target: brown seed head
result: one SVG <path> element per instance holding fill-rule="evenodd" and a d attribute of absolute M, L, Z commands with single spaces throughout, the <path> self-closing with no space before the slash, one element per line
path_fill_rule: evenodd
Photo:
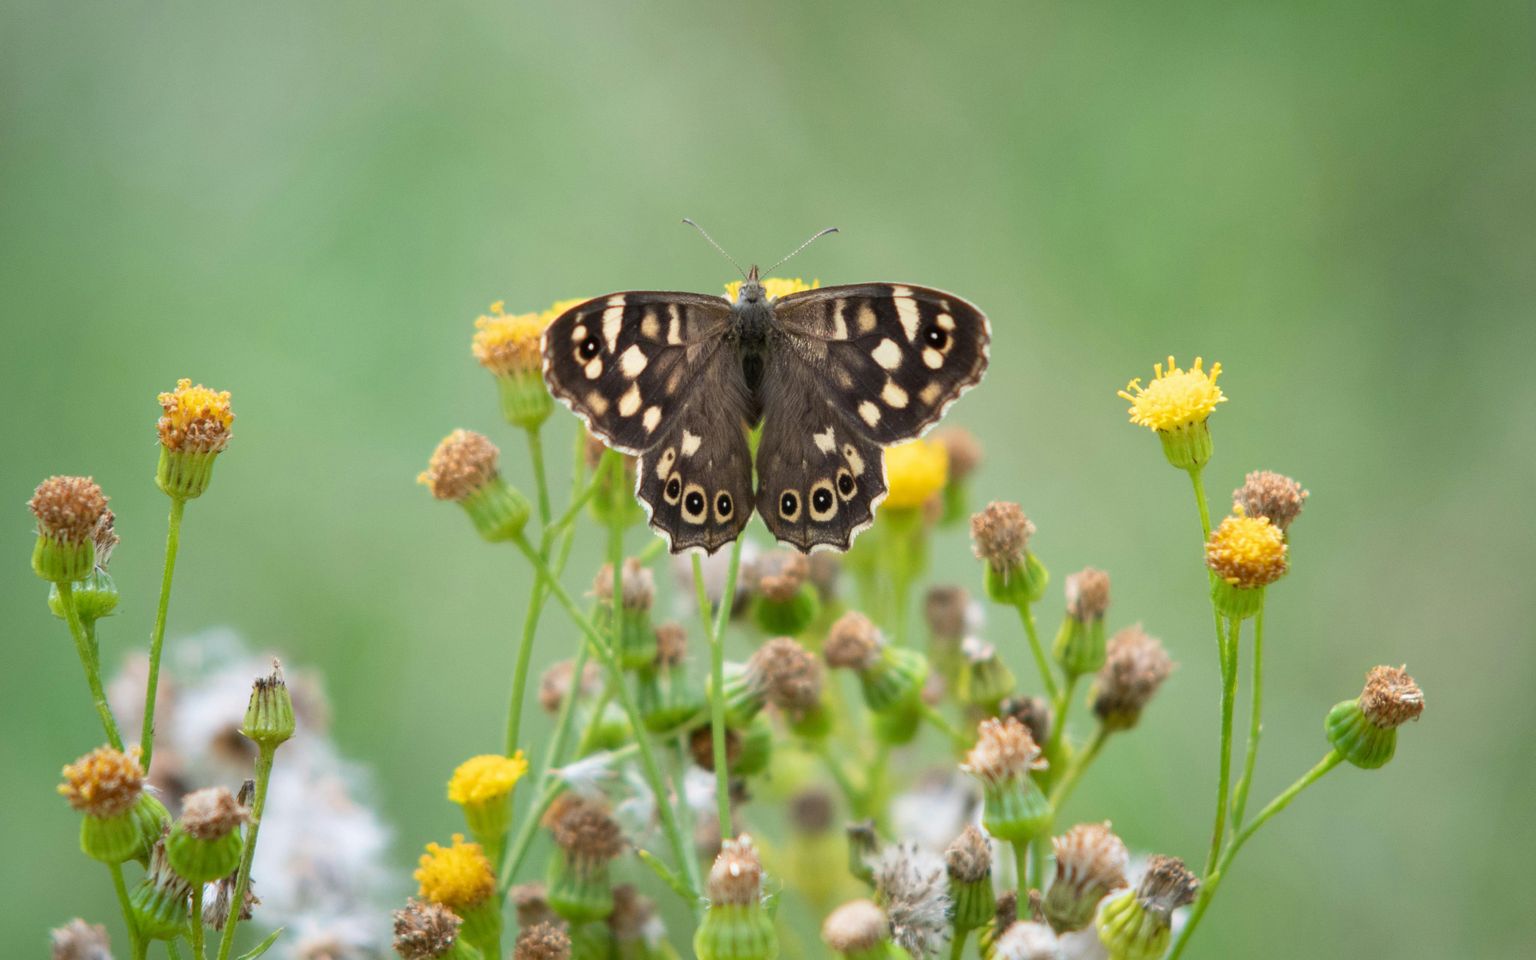
<path fill-rule="evenodd" d="M 655 593 L 654 573 L 648 568 L 643 567 L 638 558 L 625 558 L 623 568 L 622 601 L 625 609 L 631 611 L 649 611 L 654 601 Z M 593 595 L 600 601 L 611 602 L 614 589 L 612 564 L 604 564 L 593 582 Z"/>
<path fill-rule="evenodd" d="M 954 483 L 960 483 L 966 480 L 979 466 L 983 458 L 983 449 L 979 440 L 970 432 L 962 428 L 945 428 L 935 433 L 935 439 L 946 448 L 948 455 L 950 480 Z"/>
<path fill-rule="evenodd" d="M 971 598 L 965 589 L 957 585 L 937 585 L 928 590 L 924 603 L 924 614 L 930 633 L 938 639 L 959 640 L 967 633 L 970 623 Z"/>
<path fill-rule="evenodd" d="M 104 926 L 88 924 L 77 917 L 64 926 L 51 931 L 52 960 L 112 960 L 109 937 Z"/>
<path fill-rule="evenodd" d="M 749 683 L 762 689 L 768 701 L 778 707 L 794 714 L 813 708 L 819 700 L 822 680 L 820 666 L 813 655 L 792 638 L 780 637 L 768 641 L 749 660 L 746 667 Z"/>
<path fill-rule="evenodd" d="M 791 798 L 789 806 L 789 819 L 794 828 L 801 833 L 811 835 L 819 835 L 830 830 L 834 822 L 836 807 L 833 797 L 827 790 L 819 787 L 810 787 L 799 792 Z"/>
<path fill-rule="evenodd" d="M 1028 541 L 1036 530 L 1017 503 L 993 502 L 971 518 L 973 549 L 976 556 L 984 560 L 996 571 L 1001 573 L 1019 566 L 1024 560 Z"/>
<path fill-rule="evenodd" d="M 860 899 L 844 904 L 827 916 L 822 928 L 822 938 L 830 949 L 844 954 L 859 954 L 872 949 L 889 940 L 889 923 L 885 914 L 875 903 L 867 899 Z"/>
<path fill-rule="evenodd" d="M 1126 729 L 1135 725 L 1142 711 L 1172 671 L 1173 664 L 1162 644 L 1135 625 L 1117 632 L 1107 644 L 1105 663 L 1098 674 L 1095 686 L 1094 709 L 1099 719 L 1114 729 Z"/>
<path fill-rule="evenodd" d="M 1199 887 L 1199 881 L 1179 858 L 1154 854 L 1149 860 L 1147 870 L 1136 892 L 1136 896 L 1146 911 L 1167 920 L 1175 909 L 1193 902 Z"/>
<path fill-rule="evenodd" d="M 95 548 L 95 565 L 99 568 L 104 568 L 108 565 L 111 556 L 121 539 L 115 531 L 115 513 L 109 509 L 104 511 L 92 534 Z"/>
<path fill-rule="evenodd" d="M 547 892 L 544 884 L 537 882 L 529 882 L 513 886 L 508 893 L 508 899 L 513 905 L 518 927 L 524 929 L 545 922 L 558 924 L 560 919 L 550 906 L 547 899 Z"/>
<path fill-rule="evenodd" d="M 950 903 L 944 863 L 939 857 L 911 843 L 903 843 L 885 848 L 872 864 L 877 900 L 887 912 L 893 940 L 914 956 L 932 956 L 947 939 Z"/>
<path fill-rule="evenodd" d="M 108 499 L 94 480 L 88 477 L 51 476 L 38 485 L 28 505 L 37 520 L 37 533 L 50 539 L 76 545 L 83 543 L 94 535 L 105 517 L 110 516 L 107 506 Z"/>
<path fill-rule="evenodd" d="M 715 768 L 713 751 L 712 728 L 707 724 L 695 728 L 689 735 L 689 753 L 695 765 L 709 772 L 714 772 Z M 739 758 L 744 745 L 741 731 L 728 727 L 725 731 L 726 760 L 728 770 L 734 766 Z"/>
<path fill-rule="evenodd" d="M 1422 691 L 1404 667 L 1377 666 L 1370 671 L 1358 702 L 1362 712 L 1373 725 L 1383 729 L 1394 728 L 1419 717 L 1424 710 L 1424 699 Z"/>
<path fill-rule="evenodd" d="M 733 840 L 726 840 L 710 871 L 706 884 L 709 899 L 714 904 L 726 904 L 743 905 L 757 902 L 761 894 L 762 869 L 761 862 L 749 836 L 744 834 Z"/>
<path fill-rule="evenodd" d="M 774 549 L 757 558 L 753 566 L 750 588 L 765 599 L 773 602 L 784 603 L 793 599 L 810 577 L 810 562 L 807 556 L 797 551 Z"/>
<path fill-rule="evenodd" d="M 1295 479 L 1270 471 L 1257 471 L 1247 474 L 1244 485 L 1233 492 L 1234 511 L 1240 510 L 1249 516 L 1266 518 L 1281 531 L 1285 532 L 1302 510 L 1309 494 Z"/>
<path fill-rule="evenodd" d="M 1022 723 L 1029 731 L 1037 744 L 1049 742 L 1053 718 L 1051 704 L 1043 697 L 1008 697 L 1000 703 L 999 718 L 1012 717 Z"/>
<path fill-rule="evenodd" d="M 1067 614 L 1079 622 L 1102 621 L 1110 601 L 1110 579 L 1108 574 L 1095 568 L 1090 567 L 1068 576 L 1065 583 L 1065 590 Z"/>
<path fill-rule="evenodd" d="M 107 819 L 126 812 L 137 802 L 143 790 L 144 776 L 136 748 L 132 755 L 107 747 L 101 747 L 83 756 L 61 770 L 64 781 L 57 789 L 74 809 L 94 818 Z"/>
<path fill-rule="evenodd" d="M 230 791 L 223 787 L 214 787 L 196 791 L 183 798 L 181 821 L 183 826 L 190 835 L 200 840 L 216 840 L 224 837 L 249 819 L 250 811 L 239 803 Z"/>
<path fill-rule="evenodd" d="M 1070 885 L 1080 898 L 1090 891 L 1097 891 L 1101 897 L 1109 891 L 1126 885 L 1125 871 L 1128 861 L 1128 852 L 1123 842 L 1112 832 L 1110 822 L 1099 824 L 1078 824 L 1061 836 L 1052 839 L 1056 863 L 1054 883 Z"/>
<path fill-rule="evenodd" d="M 683 664 L 687 655 L 687 630 L 680 624 L 674 621 L 669 621 L 656 626 L 654 631 L 657 641 L 656 667 L 661 668 L 675 667 Z"/>
<path fill-rule="evenodd" d="M 404 908 L 394 912 L 394 950 L 404 960 L 434 960 L 447 954 L 457 941 L 462 920 L 448 908 L 438 904 L 411 898 Z"/>
<path fill-rule="evenodd" d="M 1018 899 L 1016 891 L 1008 891 L 997 896 L 994 919 L 994 928 L 1005 931 L 1018 920 Z"/>
<path fill-rule="evenodd" d="M 559 661 L 546 670 L 539 682 L 538 697 L 540 705 L 545 711 L 553 714 L 557 712 L 571 684 L 574 670 L 574 662 L 568 659 Z M 599 667 L 588 661 L 583 670 L 581 685 L 577 693 L 577 698 L 589 698 L 598 694 L 602 683 Z"/>
<path fill-rule="evenodd" d="M 945 850 L 945 861 L 949 878 L 960 883 L 976 883 L 991 875 L 992 853 L 990 840 L 976 825 L 970 824 Z"/>
<path fill-rule="evenodd" d="M 603 806 L 596 802 L 584 799 L 577 794 L 566 792 L 546 812 L 544 821 L 551 830 L 556 844 L 572 858 L 589 861 L 609 861 L 617 857 L 624 851 L 626 844 L 622 829 Z"/>
<path fill-rule="evenodd" d="M 630 943 L 644 939 L 656 916 L 657 909 L 654 901 L 643 895 L 631 884 L 620 884 L 613 888 L 614 908 L 607 921 L 615 941 Z"/>
<path fill-rule="evenodd" d="M 213 896 L 204 909 L 204 924 L 213 929 L 222 931 L 229 919 L 233 897 L 233 889 L 236 883 L 238 870 L 215 882 Z M 255 878 L 248 878 L 238 918 L 243 922 L 252 919 L 253 908 L 261 903 L 260 898 L 255 894 Z"/>
<path fill-rule="evenodd" d="M 1043 769 L 1047 766 L 1039 748 L 1027 728 L 1016 719 L 1008 717 L 1001 719 L 986 719 L 978 726 L 978 742 L 967 754 L 961 769 L 983 781 L 995 784 L 1024 777 L 1030 770 Z"/>
<path fill-rule="evenodd" d="M 159 394 L 157 399 L 164 411 L 157 423 L 157 430 L 161 444 L 171 452 L 204 453 L 223 451 L 227 446 L 231 435 L 230 430 L 234 416 L 231 409 L 229 391 L 213 391 L 200 384 L 193 386 L 190 379 L 179 379 L 175 391 Z"/>
<path fill-rule="evenodd" d="M 823 655 L 828 665 L 834 668 L 848 668 L 861 671 L 871 666 L 878 655 L 881 644 L 878 630 L 870 619 L 858 611 L 849 611 L 832 624 L 823 647 Z"/>
<path fill-rule="evenodd" d="M 472 431 L 457 429 L 448 435 L 438 446 L 430 458 L 427 470 L 418 476 L 418 482 L 426 485 L 435 499 L 459 502 L 478 491 L 498 476 L 499 449 L 484 435 Z"/>
<path fill-rule="evenodd" d="M 513 960 L 568 960 L 571 954 L 571 942 L 569 936 L 556 925 L 546 922 L 522 929 L 518 934 L 513 953 Z"/>

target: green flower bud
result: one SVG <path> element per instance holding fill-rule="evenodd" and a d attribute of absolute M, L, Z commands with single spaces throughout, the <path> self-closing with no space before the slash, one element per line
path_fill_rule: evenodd
<path fill-rule="evenodd" d="M 996 903 L 991 880 L 992 853 L 990 840 L 973 824 L 967 827 L 945 852 L 951 907 L 951 921 L 956 932 L 961 933 L 982 927 L 995 916 Z"/>
<path fill-rule="evenodd" d="M 1049 801 L 1029 774 L 1046 766 L 1039 749 L 1025 726 L 1013 717 L 983 720 L 978 729 L 978 742 L 968 753 L 961 769 L 975 777 L 983 787 L 983 823 L 988 833 L 1000 840 L 1016 843 L 1036 838 L 1049 829 L 1054 815 Z"/>
<path fill-rule="evenodd" d="M 193 884 L 203 884 L 231 874 L 239 864 L 244 843 L 238 827 L 249 819 L 249 810 L 239 804 L 230 792 L 223 788 L 209 788 L 189 794 L 184 800 L 182 817 L 173 826 L 165 840 L 166 854 L 171 867 L 181 876 Z"/>
<path fill-rule="evenodd" d="M 148 850 L 160 837 L 169 818 L 164 806 L 144 789 L 144 775 L 136 751 L 131 754 L 103 746 L 63 768 L 64 781 L 58 789 L 72 807 L 83 814 L 80 839 L 82 851 L 92 858 L 108 864 L 115 864 L 147 856 Z"/>
<path fill-rule="evenodd" d="M 73 584 L 72 598 L 81 623 L 88 625 L 115 612 L 120 596 L 114 580 L 109 573 L 97 566 L 83 579 Z M 68 619 L 58 584 L 54 583 L 50 588 L 48 603 L 51 612 L 60 619 Z"/>
<path fill-rule="evenodd" d="M 272 674 L 255 680 L 242 727 L 242 733 L 260 746 L 273 748 L 291 738 L 295 731 L 296 724 L 292 701 L 278 662 L 274 660 Z"/>
<path fill-rule="evenodd" d="M 850 611 L 833 624 L 824 645 L 823 654 L 829 667 L 854 669 L 858 675 L 865 701 L 872 711 L 881 713 L 907 707 L 920 693 L 928 674 L 928 661 L 920 652 L 886 645 L 870 620 L 862 614 Z"/>
<path fill-rule="evenodd" d="M 546 881 L 548 902 L 557 913 L 573 924 L 604 919 L 614 910 L 614 898 L 610 870 L 611 863 L 623 851 L 625 844 L 621 829 L 603 808 L 574 794 L 566 793 L 560 797 L 545 816 L 545 822 L 553 833 L 557 849 L 550 862 Z"/>
<path fill-rule="evenodd" d="M 502 410 L 509 424 L 525 429 L 536 428 L 547 420 L 553 409 L 553 399 L 543 380 L 541 371 L 536 368 L 496 377 Z"/>
<path fill-rule="evenodd" d="M 995 713 L 1001 701 L 1014 691 L 1016 683 L 1013 673 L 999 657 L 994 647 L 975 638 L 967 638 L 962 645 L 963 660 L 958 674 L 956 694 L 961 703 L 981 708 L 985 713 Z"/>
<path fill-rule="evenodd" d="M 1398 727 L 1410 720 L 1416 720 L 1423 712 L 1424 702 L 1422 691 L 1404 669 L 1379 666 L 1369 672 L 1363 692 L 1357 699 L 1339 703 L 1329 712 L 1325 725 L 1328 740 L 1347 761 L 1362 769 L 1375 769 L 1385 765 L 1394 756 Z"/>
<path fill-rule="evenodd" d="M 621 601 L 624 613 L 616 647 L 621 666 L 629 671 L 650 667 L 657 657 L 657 638 L 650 619 L 655 593 L 654 573 L 634 558 L 624 560 L 622 572 Z M 613 635 L 613 596 L 615 587 L 612 564 L 604 564 L 593 583 L 594 608 L 593 625 L 601 631 Z"/>
<path fill-rule="evenodd" d="M 573 924 L 569 930 L 571 960 L 610 960 L 614 947 L 612 932 L 610 926 L 601 920 Z M 521 960 L 515 956 L 513 960 Z"/>
<path fill-rule="evenodd" d="M 1171 916 L 1175 909 L 1193 902 L 1200 883 L 1179 859 L 1157 855 L 1151 858 L 1147 871 L 1138 888 L 1108 901 L 1099 913 L 1096 922 L 1099 939 L 1107 949 L 1111 960 L 1157 960 L 1166 952 L 1171 936 Z"/>
<path fill-rule="evenodd" d="M 994 502 L 971 518 L 973 549 L 976 556 L 986 561 L 984 583 L 988 596 L 996 602 L 1018 606 L 1038 601 L 1043 595 L 1049 579 L 1048 572 L 1026 546 L 1036 529 L 1016 503 Z"/>
<path fill-rule="evenodd" d="M 743 836 L 736 840 L 725 840 L 707 879 L 708 908 L 695 934 L 693 945 L 697 960 L 774 960 L 778 955 L 779 947 L 773 919 L 762 903 L 762 869 L 760 860 L 748 837 Z"/>
<path fill-rule="evenodd" d="M 455 502 L 461 505 L 482 537 L 491 542 L 510 540 L 520 535 L 531 513 L 531 506 L 523 495 L 506 484 L 498 470 L 499 450 L 483 435 L 467 430 L 455 430 L 440 443 L 430 459 L 428 469 L 418 477 L 436 499 Z"/>
<path fill-rule="evenodd" d="M 686 633 L 679 624 L 667 623 L 656 628 L 657 653 L 653 666 L 640 672 L 636 689 L 637 706 L 647 729 L 658 735 L 672 733 L 689 724 L 705 709 L 706 702 L 699 686 L 689 677 L 686 665 Z"/>
<path fill-rule="evenodd" d="M 1105 616 L 1109 602 L 1110 577 L 1102 571 L 1088 568 L 1068 576 L 1066 582 L 1066 614 L 1052 650 L 1056 661 L 1070 677 L 1097 672 L 1105 661 L 1106 639 Z"/>
<path fill-rule="evenodd" d="M 36 520 L 37 537 L 32 557 L 32 567 L 39 577 L 52 583 L 73 583 L 87 578 L 97 563 L 97 530 L 104 525 L 110 537 L 112 514 L 107 508 L 108 499 L 93 479 L 84 477 L 52 476 L 38 485 L 28 505 Z"/>
<path fill-rule="evenodd" d="M 173 940 L 182 935 L 189 920 L 189 903 L 192 887 L 188 881 L 177 874 L 169 864 L 163 842 L 157 842 L 151 851 L 147 873 L 130 894 L 130 906 L 139 935 L 148 939 Z"/>
<path fill-rule="evenodd" d="M 817 590 L 810 582 L 811 566 L 808 556 L 794 551 L 772 550 L 756 560 L 748 577 L 748 586 L 753 596 L 752 615 L 758 626 L 771 636 L 797 636 L 806 631 L 819 615 L 821 606 Z"/>

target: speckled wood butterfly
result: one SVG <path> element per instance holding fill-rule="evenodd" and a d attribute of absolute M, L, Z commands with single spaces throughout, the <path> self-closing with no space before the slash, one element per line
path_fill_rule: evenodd
<path fill-rule="evenodd" d="M 976 307 L 953 294 L 909 284 L 867 283 L 810 289 L 775 298 L 768 294 L 754 265 L 733 301 L 711 295 L 675 292 L 620 292 L 588 300 L 557 317 L 542 336 L 543 372 L 550 389 L 614 450 L 638 456 L 636 493 L 674 554 L 698 547 L 711 554 L 740 535 L 755 508 L 777 540 L 806 552 L 819 548 L 845 549 L 866 526 L 887 490 L 881 448 L 922 434 L 986 371 L 990 333 L 988 320 Z M 749 431 L 760 424 L 755 495 Z"/>

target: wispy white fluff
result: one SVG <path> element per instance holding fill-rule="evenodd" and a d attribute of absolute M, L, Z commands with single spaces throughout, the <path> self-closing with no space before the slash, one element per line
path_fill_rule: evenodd
<path fill-rule="evenodd" d="M 917 959 L 936 956 L 947 943 L 949 934 L 947 879 L 943 858 L 910 842 L 884 848 L 872 864 L 875 876 L 876 900 L 885 910 L 891 925 L 892 938 Z"/>
<path fill-rule="evenodd" d="M 940 853 L 975 819 L 978 803 L 973 780 L 947 771 L 941 776 L 928 776 L 892 800 L 891 813 L 894 834 L 934 853 Z"/>

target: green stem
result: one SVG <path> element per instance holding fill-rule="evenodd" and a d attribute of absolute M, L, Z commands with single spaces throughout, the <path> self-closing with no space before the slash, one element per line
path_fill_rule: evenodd
<path fill-rule="evenodd" d="M 673 745 L 674 762 L 674 782 L 677 786 L 679 801 L 677 805 L 679 812 L 680 828 L 685 836 L 692 837 L 696 836 L 692 809 L 684 793 L 686 774 L 690 762 L 686 733 L 679 732 Z M 689 856 L 684 863 L 689 884 L 692 890 L 703 890 L 703 881 L 698 856 Z"/>
<path fill-rule="evenodd" d="M 78 655 L 90 689 L 94 704 L 102 723 L 109 742 L 114 749 L 122 751 L 124 747 L 119 728 L 106 697 L 100 674 L 99 662 L 92 636 L 83 625 L 80 619 L 73 591 L 73 584 L 67 581 L 57 583 L 58 593 L 68 626 L 75 643 Z"/>
<path fill-rule="evenodd" d="M 1191 480 L 1202 526 L 1202 542 L 1209 540 L 1211 532 L 1211 524 L 1209 506 L 1203 480 L 1203 467 L 1198 466 L 1187 470 Z"/>
<path fill-rule="evenodd" d="M 1048 698 L 1054 703 L 1059 697 L 1059 689 L 1051 669 L 1051 666 L 1040 640 L 1031 604 L 1026 601 L 1020 601 L 1016 606 L 1027 635 L 1033 656 Z"/>
<path fill-rule="evenodd" d="M 731 817 L 726 743 L 724 689 L 724 668 L 723 641 L 716 636 L 713 620 L 713 613 L 703 575 L 701 558 L 696 552 L 692 559 L 696 596 L 711 654 L 711 679 L 709 691 L 713 765 L 715 771 L 718 826 L 723 839 L 731 839 Z"/>
<path fill-rule="evenodd" d="M 165 941 L 167 954 L 170 960 L 181 960 L 181 953 L 176 941 L 174 939 Z"/>
<path fill-rule="evenodd" d="M 1230 799 L 1231 747 L 1237 676 L 1237 651 L 1240 637 L 1241 619 L 1231 618 L 1229 625 L 1229 633 L 1221 649 L 1221 669 L 1222 677 L 1219 761 L 1216 808 L 1211 845 L 1205 869 L 1206 876 L 1215 868 L 1225 836 L 1227 813 Z"/>
<path fill-rule="evenodd" d="M 216 960 L 227 960 L 231 952 L 250 880 L 250 873 L 255 851 L 276 749 L 276 745 L 260 744 L 256 764 L 255 791 L 250 818 L 229 911 Z"/>
<path fill-rule="evenodd" d="M 1024 840 L 1016 840 L 1012 842 L 1017 878 L 1017 891 L 1020 900 L 1027 903 L 1029 886 L 1028 881 L 1029 842 Z"/>
<path fill-rule="evenodd" d="M 1223 853 L 1214 871 L 1208 871 L 1191 914 L 1166 960 L 1177 960 L 1203 916 L 1237 854 L 1244 844 L 1269 820 L 1282 811 L 1302 792 L 1339 764 L 1344 759 L 1337 750 L 1331 750 L 1321 761 L 1275 798 L 1258 813 L 1250 824 L 1236 833 L 1231 843 Z"/>
<path fill-rule="evenodd" d="M 1246 807 L 1256 763 L 1262 726 L 1263 642 L 1264 608 L 1262 602 L 1254 618 L 1253 660 L 1251 686 L 1250 725 L 1243 769 L 1237 784 L 1233 803 L 1232 826 L 1233 831 L 1241 831 Z"/>
<path fill-rule="evenodd" d="M 957 727 L 937 709 L 922 698 L 918 696 L 917 701 L 918 708 L 923 717 L 937 729 L 949 737 L 955 745 L 964 748 L 968 748 L 974 743 L 974 739 L 966 734 Z"/>
<path fill-rule="evenodd" d="M 1048 784 L 1064 772 L 1060 767 L 1067 717 L 1079 675 L 1074 673 L 1069 673 L 1053 706 L 1052 728 L 1047 742 L 1044 746 L 1044 755 L 1052 767 L 1046 771 Z"/>
<path fill-rule="evenodd" d="M 807 742 L 811 751 L 821 758 L 829 773 L 840 789 L 851 810 L 857 810 L 860 802 L 860 792 L 840 760 L 833 751 L 826 737 Z"/>
<path fill-rule="evenodd" d="M 552 577 L 546 563 L 523 537 L 519 535 L 513 542 L 544 577 L 557 601 L 571 620 L 586 636 L 601 660 L 619 694 L 621 705 L 636 735 L 636 743 L 640 750 L 642 769 L 648 784 L 655 796 L 664 832 L 668 838 L 677 862 L 681 865 L 690 848 L 680 832 L 661 771 L 638 709 L 627 685 L 616 655 L 560 583 Z"/>
<path fill-rule="evenodd" d="M 1096 758 L 1112 731 L 1100 723 L 1093 738 L 1085 749 L 1075 755 L 1060 779 L 1055 784 L 1050 794 L 1050 800 L 1053 810 L 1059 810 L 1065 802 L 1088 767 Z"/>
<path fill-rule="evenodd" d="M 193 885 L 191 904 L 190 943 L 195 960 L 204 960 L 205 956 L 203 916 L 203 902 L 204 884 L 198 883 Z"/>
<path fill-rule="evenodd" d="M 887 813 L 886 782 L 891 747 L 889 743 L 882 739 L 878 743 L 875 754 L 868 771 L 864 798 L 860 815 L 874 820 L 879 831 L 888 834 Z"/>
<path fill-rule="evenodd" d="M 541 527 L 547 528 L 550 524 L 551 505 L 544 459 L 544 455 L 539 428 L 536 424 L 526 429 L 531 464 L 535 481 L 537 503 Z"/>
<path fill-rule="evenodd" d="M 543 580 L 536 575 L 531 588 L 514 670 L 508 715 L 505 754 L 510 757 L 518 750 L 521 720 L 533 647 L 544 602 Z M 547 559 L 551 545 L 550 500 L 542 446 L 539 430 L 536 425 L 526 430 L 537 492 L 540 520 L 543 530 L 539 554 Z"/>
<path fill-rule="evenodd" d="M 151 641 L 145 703 L 141 736 L 142 766 L 147 773 L 150 769 L 153 750 L 154 727 L 159 671 L 175 564 L 179 548 L 180 531 L 186 501 L 172 497 L 169 517 L 162 580 Z"/>
<path fill-rule="evenodd" d="M 951 939 L 950 960 L 961 960 L 964 954 L 964 948 L 970 931 L 968 930 L 956 930 Z"/>
<path fill-rule="evenodd" d="M 131 953 L 136 957 L 142 957 L 144 953 L 143 943 L 139 935 L 125 880 L 123 874 L 121 864 L 110 864 L 109 868 L 130 942 Z"/>

